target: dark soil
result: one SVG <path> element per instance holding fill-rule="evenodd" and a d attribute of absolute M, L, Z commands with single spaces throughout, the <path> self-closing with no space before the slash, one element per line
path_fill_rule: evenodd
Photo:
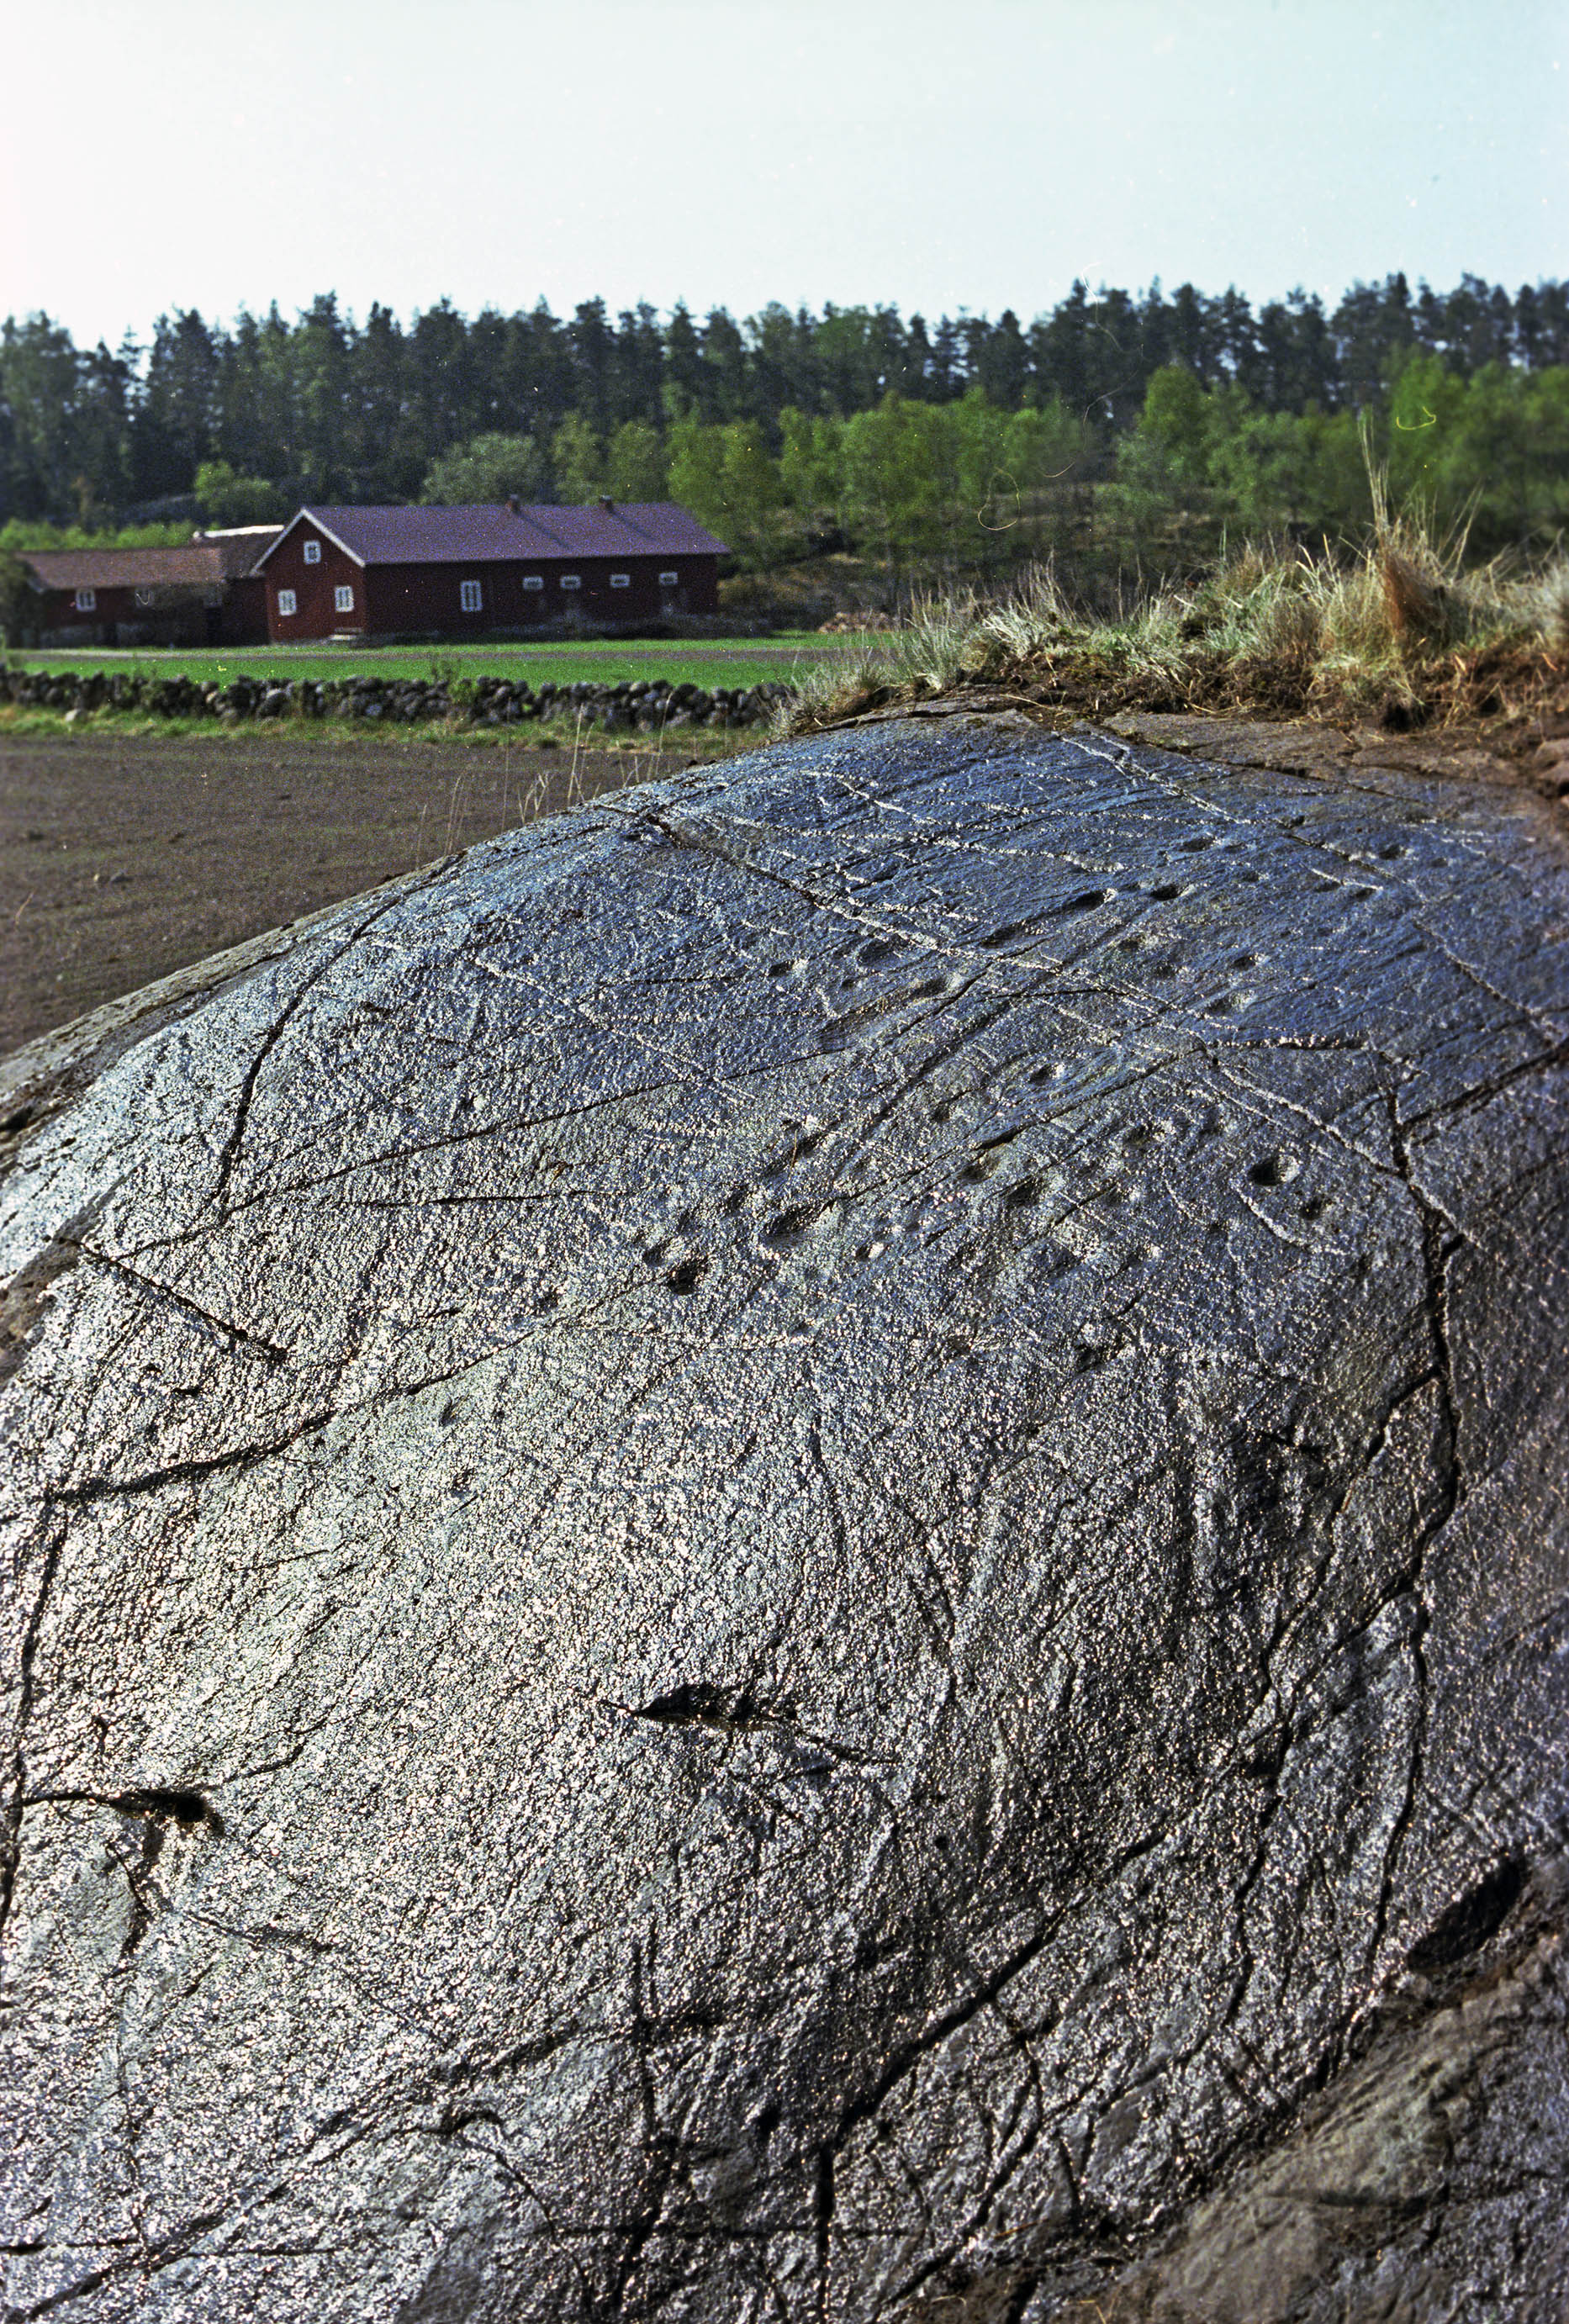
<path fill-rule="evenodd" d="M 218 951 L 567 804 L 569 783 L 574 800 L 673 770 L 685 760 L 625 752 L 583 753 L 514 749 L 255 737 L 136 739 L 87 735 L 0 740 L 0 1055 L 97 1006 Z"/>

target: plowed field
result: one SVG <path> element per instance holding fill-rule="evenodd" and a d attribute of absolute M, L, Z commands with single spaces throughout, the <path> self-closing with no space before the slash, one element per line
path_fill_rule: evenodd
<path fill-rule="evenodd" d="M 344 746 L 267 734 L 211 742 L 198 738 L 144 741 L 88 735 L 0 741 L 0 1055 L 90 1009 L 217 951 L 568 803 L 654 774 L 651 756 L 547 751 L 358 742 Z M 661 772 L 684 762 L 666 755 Z"/>

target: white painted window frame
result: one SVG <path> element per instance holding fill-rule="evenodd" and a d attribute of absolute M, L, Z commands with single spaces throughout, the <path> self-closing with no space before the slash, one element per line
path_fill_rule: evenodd
<path fill-rule="evenodd" d="M 93 587 L 86 586 L 78 589 L 75 594 L 74 602 L 74 609 L 79 612 L 91 612 L 96 610 L 96 591 Z"/>
<path fill-rule="evenodd" d="M 661 587 L 676 586 L 679 580 L 678 571 L 675 570 L 660 571 L 658 576 L 659 584 Z"/>
<path fill-rule="evenodd" d="M 579 591 L 583 586 L 581 576 L 563 573 L 559 580 L 559 586 L 564 591 Z"/>
<path fill-rule="evenodd" d="M 298 610 L 297 593 L 291 589 L 279 588 L 277 595 L 277 610 L 280 616 L 285 618 L 295 615 Z"/>
<path fill-rule="evenodd" d="M 525 592 L 534 592 L 542 591 L 544 586 L 543 576 L 529 575 L 523 577 L 521 586 Z"/>
<path fill-rule="evenodd" d="M 466 578 L 460 581 L 460 610 L 465 613 L 477 613 L 484 610 L 483 589 L 481 581 L 476 578 Z"/>
<path fill-rule="evenodd" d="M 355 591 L 352 584 L 339 584 L 335 586 L 334 596 L 334 612 L 347 613 L 355 611 Z"/>
<path fill-rule="evenodd" d="M 614 589 L 628 588 L 631 585 L 631 575 L 624 573 L 613 573 L 609 576 L 610 586 Z"/>
<path fill-rule="evenodd" d="M 302 554 L 304 563 L 308 565 L 318 565 L 321 560 L 321 545 L 318 540 L 308 540 L 303 543 Z"/>

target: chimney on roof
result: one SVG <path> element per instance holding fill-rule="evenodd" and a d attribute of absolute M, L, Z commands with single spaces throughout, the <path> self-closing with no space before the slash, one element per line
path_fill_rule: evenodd
<path fill-rule="evenodd" d="M 607 513 L 614 513 L 614 504 L 613 497 L 609 495 L 600 495 L 600 505 L 603 511 Z"/>
<path fill-rule="evenodd" d="M 508 495 L 505 504 L 507 511 L 514 516 L 519 516 L 521 512 L 521 503 L 516 495 Z"/>

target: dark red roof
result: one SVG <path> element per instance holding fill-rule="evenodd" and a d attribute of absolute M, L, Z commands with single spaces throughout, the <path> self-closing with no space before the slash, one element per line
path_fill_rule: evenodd
<path fill-rule="evenodd" d="M 88 548 L 51 551 L 23 551 L 23 561 L 45 590 L 214 585 L 248 573 L 281 534 L 278 527 L 205 538 L 171 548 Z"/>
<path fill-rule="evenodd" d="M 225 577 L 223 560 L 215 546 L 189 544 L 173 548 L 86 549 L 22 553 L 23 562 L 44 589 L 141 587 L 215 584 Z"/>
<path fill-rule="evenodd" d="M 363 565 L 533 562 L 657 556 L 676 557 L 726 555 L 726 547 L 676 503 L 614 503 L 613 508 L 530 504 L 514 511 L 505 503 L 455 507 L 412 506 L 304 507 L 289 530 L 307 519 Z"/>

